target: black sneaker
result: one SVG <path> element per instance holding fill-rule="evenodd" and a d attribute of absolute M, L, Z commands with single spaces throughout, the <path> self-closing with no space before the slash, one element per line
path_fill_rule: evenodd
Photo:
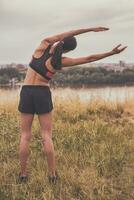
<path fill-rule="evenodd" d="M 48 177 L 50 185 L 51 184 L 56 184 L 57 180 L 59 180 L 59 177 L 56 171 L 55 176 L 51 176 L 49 175 Z"/>
<path fill-rule="evenodd" d="M 23 176 L 19 174 L 19 176 L 17 180 L 17 183 L 26 183 L 28 180 L 28 176 Z"/>

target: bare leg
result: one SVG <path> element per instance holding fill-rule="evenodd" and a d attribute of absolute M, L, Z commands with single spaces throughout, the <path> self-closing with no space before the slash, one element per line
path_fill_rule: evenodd
<path fill-rule="evenodd" d="M 20 174 L 22 176 L 26 176 L 27 174 L 27 163 L 29 152 L 29 142 L 31 138 L 31 129 L 32 123 L 34 116 L 35 115 L 25 113 L 21 113 L 20 118 L 21 135 L 19 150 L 19 156 L 21 169 Z"/>
<path fill-rule="evenodd" d="M 48 112 L 50 113 L 42 114 L 38 115 L 39 120 L 41 128 L 41 134 L 43 142 L 43 147 L 45 155 L 46 154 L 48 166 L 49 171 L 49 175 L 54 176 L 55 176 L 55 162 L 54 147 L 52 139 L 52 112 Z"/>

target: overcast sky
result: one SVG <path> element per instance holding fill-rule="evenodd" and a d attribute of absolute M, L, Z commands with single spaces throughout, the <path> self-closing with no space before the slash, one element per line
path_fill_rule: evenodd
<path fill-rule="evenodd" d="M 118 62 L 119 60 L 123 60 L 127 62 L 134 62 L 134 1 L 132 0 L 85 0 L 16 0 L 0 0 L 0 64 L 16 62 L 17 63 L 28 63 L 34 50 L 43 38 L 47 36 L 52 35 L 66 31 L 79 28 L 84 28 L 102 26 L 109 27 L 111 30 L 104 32 L 97 32 L 99 33 L 92 32 L 84 34 L 77 36 L 78 46 L 76 50 L 70 53 L 66 54 L 66 56 L 74 57 L 83 56 L 110 51 L 112 48 L 120 43 L 124 45 L 128 45 L 128 47 L 123 53 L 104 59 L 103 59 L 98 62 Z"/>

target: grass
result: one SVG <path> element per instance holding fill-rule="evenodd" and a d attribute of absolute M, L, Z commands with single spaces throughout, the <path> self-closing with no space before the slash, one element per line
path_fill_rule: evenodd
<path fill-rule="evenodd" d="M 122 103 L 116 102 L 106 102 L 103 100 L 92 100 L 89 102 L 82 103 L 78 98 L 73 98 L 68 101 L 63 100 L 61 101 L 57 96 L 54 101 L 54 108 L 53 139 L 56 155 L 57 168 L 61 178 L 60 182 L 54 186 L 49 185 L 47 178 L 47 166 L 46 159 L 43 154 L 42 149 L 41 138 L 39 133 L 40 129 L 37 116 L 35 117 L 32 129 L 33 133 L 33 137 L 30 143 L 30 154 L 28 166 L 30 178 L 28 184 L 16 184 L 16 177 L 19 171 L 18 150 L 20 136 L 19 123 L 19 112 L 17 111 L 18 97 L 16 96 L 0 102 L 0 159 L 1 163 L 0 184 L 0 199 L 3 200 L 130 200 L 134 199 L 134 158 L 133 154 L 134 150 L 134 101 L 128 100 Z"/>

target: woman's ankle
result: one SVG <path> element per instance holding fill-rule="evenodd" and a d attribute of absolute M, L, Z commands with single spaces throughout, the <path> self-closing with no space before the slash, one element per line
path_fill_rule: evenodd
<path fill-rule="evenodd" d="M 27 172 L 20 172 L 19 175 L 23 177 L 26 177 L 27 176 Z"/>
<path fill-rule="evenodd" d="M 55 170 L 50 172 L 49 171 L 49 176 L 56 176 L 57 175 L 57 171 Z"/>

